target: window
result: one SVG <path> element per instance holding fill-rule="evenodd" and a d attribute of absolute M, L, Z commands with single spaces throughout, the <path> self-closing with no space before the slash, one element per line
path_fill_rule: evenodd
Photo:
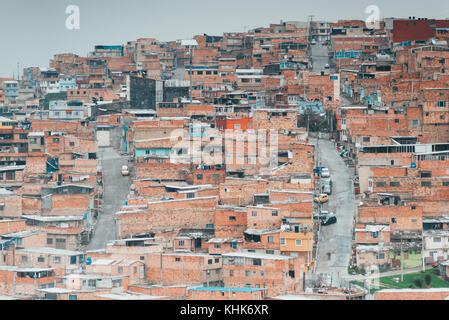
<path fill-rule="evenodd" d="M 253 259 L 253 265 L 257 266 L 261 266 L 261 259 Z"/>
<path fill-rule="evenodd" d="M 376 254 L 376 258 L 377 260 L 381 260 L 385 259 L 385 253 L 379 253 L 381 254 Z"/>
<path fill-rule="evenodd" d="M 45 258 L 43 257 L 38 257 L 37 261 L 39 262 L 43 262 L 41 263 L 45 262 Z"/>
<path fill-rule="evenodd" d="M 300 239 L 296 239 L 295 241 L 295 245 L 298 246 L 302 246 L 302 240 Z"/>
<path fill-rule="evenodd" d="M 53 259 L 53 263 L 60 263 L 61 261 L 61 257 L 59 256 L 54 256 Z"/>
<path fill-rule="evenodd" d="M 178 262 L 181 260 L 178 256 L 176 259 L 175 257 L 175 261 Z"/>
<path fill-rule="evenodd" d="M 245 275 L 246 277 L 250 277 L 251 275 L 251 271 L 245 271 Z"/>
<path fill-rule="evenodd" d="M 446 101 L 438 101 L 437 104 L 438 107 L 446 107 Z"/>
<path fill-rule="evenodd" d="M 424 178 L 429 178 L 433 175 L 431 175 L 431 171 L 422 171 L 420 174 L 421 177 Z"/>
<path fill-rule="evenodd" d="M 69 142 L 69 146 L 73 147 L 75 144 L 74 142 Z"/>
<path fill-rule="evenodd" d="M 213 260 L 212 259 L 208 259 L 208 264 L 212 264 L 213 262 Z"/>
<path fill-rule="evenodd" d="M 267 239 L 268 243 L 273 243 L 274 241 L 274 237 L 272 236 L 268 236 Z"/>
<path fill-rule="evenodd" d="M 442 185 L 445 186 L 449 186 L 449 181 L 443 181 Z"/>
<path fill-rule="evenodd" d="M 240 124 L 235 124 L 234 127 L 234 129 L 240 129 Z"/>
<path fill-rule="evenodd" d="M 221 244 L 216 244 L 218 243 L 214 244 L 214 248 L 218 249 L 221 248 Z"/>
<path fill-rule="evenodd" d="M 118 269 L 118 273 L 122 273 L 123 271 L 123 267 L 120 267 L 119 265 Z"/>
<path fill-rule="evenodd" d="M 422 187 L 431 187 L 431 182 L 429 181 L 422 181 L 421 184 Z"/>
<path fill-rule="evenodd" d="M 70 259 L 70 264 L 76 264 L 76 256 L 71 256 Z"/>
<path fill-rule="evenodd" d="M 257 211 L 252 211 L 252 216 L 257 216 Z"/>
<path fill-rule="evenodd" d="M 133 273 L 136 274 L 137 272 L 137 268 L 135 265 L 133 268 Z"/>
<path fill-rule="evenodd" d="M 281 238 L 280 241 L 280 245 L 282 246 L 286 246 L 286 239 L 285 238 Z"/>
<path fill-rule="evenodd" d="M 53 143 L 59 143 L 60 139 L 59 141 L 59 138 L 53 138 Z"/>
<path fill-rule="evenodd" d="M 375 183 L 376 187 L 385 187 L 386 186 L 386 182 L 382 181 L 379 181 Z"/>
<path fill-rule="evenodd" d="M 22 256 L 21 259 L 23 263 L 27 263 L 28 261 L 28 257 L 26 256 Z"/>
<path fill-rule="evenodd" d="M 391 218 L 391 222 L 394 223 L 398 222 L 397 221 L 396 218 Z"/>
<path fill-rule="evenodd" d="M 434 243 L 440 243 L 441 241 L 441 237 L 434 237 L 433 240 Z"/>
<path fill-rule="evenodd" d="M 374 238 L 372 239 L 378 238 L 378 232 L 377 231 L 375 232 L 371 232 L 371 238 Z"/>
<path fill-rule="evenodd" d="M 363 137 L 363 142 L 370 142 L 370 137 Z"/>
<path fill-rule="evenodd" d="M 412 124 L 410 124 L 414 127 L 419 125 L 419 120 L 412 120 Z"/>
<path fill-rule="evenodd" d="M 274 250 L 266 250 L 266 254 L 274 254 Z"/>
<path fill-rule="evenodd" d="M 394 119 L 395 124 L 396 123 L 399 123 L 399 119 Z"/>
<path fill-rule="evenodd" d="M 214 261 L 214 263 L 219 263 L 219 258 L 215 258 Z"/>
<path fill-rule="evenodd" d="M 197 180 L 202 180 L 203 178 L 203 174 L 197 174 Z"/>
<path fill-rule="evenodd" d="M 276 211 L 272 211 L 272 216 L 278 216 L 278 212 Z"/>
<path fill-rule="evenodd" d="M 15 171 L 6 171 L 5 174 L 5 180 L 15 180 Z"/>
<path fill-rule="evenodd" d="M 232 242 L 231 244 L 230 242 L 230 247 L 233 249 L 237 249 L 237 243 L 236 242 Z"/>
<path fill-rule="evenodd" d="M 179 246 L 184 246 L 185 244 L 184 240 L 179 240 L 178 243 Z"/>
<path fill-rule="evenodd" d="M 390 187 L 399 187 L 400 185 L 400 183 L 395 181 L 391 181 L 390 183 Z"/>
<path fill-rule="evenodd" d="M 53 244 L 53 239 L 51 238 L 47 238 L 47 244 L 49 245 Z"/>

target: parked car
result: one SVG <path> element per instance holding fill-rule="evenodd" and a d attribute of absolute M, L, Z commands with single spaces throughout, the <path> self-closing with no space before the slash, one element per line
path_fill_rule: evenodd
<path fill-rule="evenodd" d="M 313 199 L 317 203 L 325 203 L 329 201 L 329 196 L 326 194 L 321 194 Z"/>
<path fill-rule="evenodd" d="M 330 177 L 330 173 L 328 168 L 324 167 L 323 169 L 322 167 L 321 173 L 321 177 L 326 178 Z"/>
<path fill-rule="evenodd" d="M 328 215 L 326 216 L 321 218 L 321 225 L 324 226 L 330 225 L 336 223 L 337 221 L 337 219 L 335 215 Z"/>
<path fill-rule="evenodd" d="M 316 40 L 312 39 L 314 40 L 311 40 L 311 44 L 314 45 L 317 43 Z"/>
<path fill-rule="evenodd" d="M 322 167 L 315 167 L 313 170 L 315 173 L 320 174 L 322 169 L 326 167 L 320 166 Z"/>
<path fill-rule="evenodd" d="M 324 68 L 327 69 L 331 68 L 330 67 L 329 64 L 326 64 Z"/>
<path fill-rule="evenodd" d="M 122 176 L 128 176 L 129 174 L 129 169 L 127 165 L 123 165 L 121 169 L 121 172 Z"/>
<path fill-rule="evenodd" d="M 331 216 L 335 214 L 332 212 L 330 212 L 326 210 L 322 210 L 319 215 L 320 217 L 320 219 L 322 219 L 328 216 Z"/>
<path fill-rule="evenodd" d="M 332 187 L 333 185 L 332 180 L 328 179 L 324 179 L 326 180 L 322 180 L 321 187 L 322 185 L 322 193 L 325 193 L 329 195 L 332 193 Z"/>

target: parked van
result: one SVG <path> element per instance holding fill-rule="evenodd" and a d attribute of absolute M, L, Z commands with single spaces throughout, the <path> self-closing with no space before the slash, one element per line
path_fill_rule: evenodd
<path fill-rule="evenodd" d="M 322 184 L 321 182 L 322 188 L 322 192 L 328 194 L 328 195 L 332 194 L 332 180 L 328 179 L 322 180 Z"/>

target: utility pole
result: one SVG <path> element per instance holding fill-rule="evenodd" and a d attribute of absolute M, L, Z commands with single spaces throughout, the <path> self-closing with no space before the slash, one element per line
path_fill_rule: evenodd
<path fill-rule="evenodd" d="M 190 94 L 190 104 L 192 104 L 192 48 L 193 47 L 189 46 L 189 53 L 190 63 L 189 70 L 189 74 L 190 84 L 189 82 L 190 88 L 189 92 Z"/>
<path fill-rule="evenodd" d="M 402 236 L 402 232 L 401 234 L 401 282 L 403 282 L 403 256 L 402 243 L 403 241 Z"/>
<path fill-rule="evenodd" d="M 309 26 L 309 42 L 311 38 L 312 40 L 312 24 L 314 15 L 309 15 L 308 18 L 310 19 Z"/>
<path fill-rule="evenodd" d="M 423 251 L 425 243 L 424 242 L 423 229 L 421 229 L 422 235 L 421 239 L 422 239 L 423 242 L 422 247 L 422 251 L 421 249 L 422 255 L 422 262 L 423 272 L 427 271 L 426 270 L 425 261 L 424 253 L 424 249 Z"/>

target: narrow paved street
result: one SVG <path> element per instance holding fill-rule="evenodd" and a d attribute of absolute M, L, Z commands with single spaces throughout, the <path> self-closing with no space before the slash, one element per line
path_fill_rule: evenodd
<path fill-rule="evenodd" d="M 329 64 L 328 47 L 322 45 L 322 42 L 318 42 L 314 45 L 311 45 L 311 55 L 313 63 L 313 67 L 311 71 L 316 72 L 326 71 L 325 66 L 327 64 Z"/>
<path fill-rule="evenodd" d="M 333 183 L 333 188 L 329 203 L 323 205 L 322 210 L 327 210 L 335 213 L 337 218 L 337 223 L 327 226 L 322 226 L 320 231 L 318 244 L 317 259 L 317 264 L 315 269 L 315 273 L 327 273 L 345 277 L 348 273 L 347 270 L 352 251 L 351 247 L 353 228 L 353 224 L 355 213 L 355 198 L 353 190 L 353 185 L 350 172 L 342 159 L 338 154 L 332 142 L 331 141 L 319 139 L 317 151 L 319 157 L 320 165 L 328 167 Z"/>
<path fill-rule="evenodd" d="M 121 176 L 121 166 L 129 164 L 128 163 L 127 157 L 119 154 L 116 150 L 111 147 L 107 147 L 105 148 L 99 148 L 99 159 L 101 163 L 103 178 L 103 204 L 96 225 L 93 237 L 89 243 L 88 250 L 93 250 L 105 248 L 105 246 L 108 241 L 116 239 L 117 236 L 115 219 L 115 214 L 125 202 L 129 193 L 129 189 L 131 180 L 130 176 Z"/>

